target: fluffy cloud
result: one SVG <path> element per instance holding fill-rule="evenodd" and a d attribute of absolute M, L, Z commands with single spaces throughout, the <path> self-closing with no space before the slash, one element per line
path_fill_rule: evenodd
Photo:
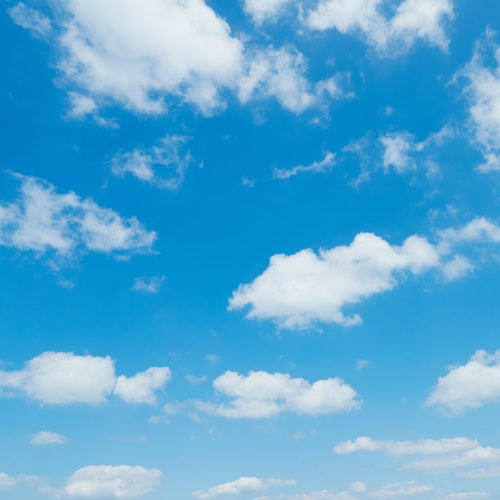
<path fill-rule="evenodd" d="M 94 465 L 81 468 L 71 475 L 68 479 L 64 492 L 67 496 L 79 498 L 119 498 L 138 497 L 143 496 L 154 490 L 159 483 L 163 476 L 162 472 L 157 469 L 148 469 L 138 466 L 131 466 L 127 465 L 113 466 L 106 465 L 96 466 Z"/>
<path fill-rule="evenodd" d="M 230 371 L 228 371 L 213 381 L 213 385 L 217 392 L 232 399 L 229 403 L 216 404 L 197 401 L 198 410 L 228 418 L 263 418 L 275 416 L 283 412 L 290 412 L 298 414 L 319 415 L 340 412 L 346 412 L 359 408 L 361 403 L 357 398 L 357 392 L 342 380 L 338 378 L 324 379 L 311 383 L 301 378 L 293 378 L 288 374 L 262 372 L 251 372 L 246 376 Z"/>
<path fill-rule="evenodd" d="M 319 255 L 308 249 L 289 256 L 281 254 L 271 257 L 269 267 L 250 284 L 240 285 L 229 301 L 229 309 L 233 310 L 251 306 L 247 317 L 253 319 L 273 319 L 283 328 L 303 328 L 315 321 L 333 322 L 346 326 L 358 324 L 362 321 L 359 315 L 345 316 L 342 310 L 344 306 L 357 303 L 375 294 L 392 289 L 398 285 L 398 274 L 408 272 L 417 276 L 426 270 L 437 266 L 439 262 L 438 250 L 424 238 L 417 236 L 411 236 L 400 246 L 393 246 L 381 238 L 371 233 L 359 233 L 350 246 L 340 246 L 327 250 L 320 250 Z"/>
<path fill-rule="evenodd" d="M 141 277 L 135 278 L 132 290 L 140 292 L 151 293 L 158 293 L 161 287 L 165 280 L 165 276 L 158 276 L 146 277 Z"/>
<path fill-rule="evenodd" d="M 497 466 L 469 471 L 464 474 L 467 478 L 474 479 L 478 479 L 491 478 L 500 477 L 500 465 Z"/>
<path fill-rule="evenodd" d="M 13 371 L 6 371 L 0 370 L 0 395 L 21 394 L 30 399 L 39 402 L 43 405 L 67 405 L 76 403 L 94 405 L 105 403 L 113 392 L 120 398 L 129 403 L 138 403 L 155 404 L 155 391 L 163 388 L 170 379 L 170 370 L 166 367 L 153 367 L 130 378 L 122 376 L 117 378 L 115 374 L 114 361 L 109 357 L 79 356 L 72 353 L 56 352 L 45 352 L 27 362 L 23 370 Z"/>
<path fill-rule="evenodd" d="M 429 439 L 425 439 L 414 441 L 391 441 L 375 440 L 369 437 L 359 437 L 354 441 L 348 441 L 340 443 L 334 447 L 334 452 L 341 455 L 360 451 L 379 452 L 384 452 L 394 456 L 423 455 L 438 455 L 459 452 L 472 449 L 478 446 L 478 442 L 467 438 L 456 438 L 435 440 Z"/>
<path fill-rule="evenodd" d="M 193 496 L 200 499 L 209 499 L 229 495 L 236 495 L 258 491 L 278 486 L 295 485 L 295 480 L 266 479 L 262 479 L 255 477 L 242 477 L 234 481 L 221 484 L 206 490 L 200 490 L 193 492 Z"/>
<path fill-rule="evenodd" d="M 251 16 L 254 22 L 261 23 L 267 20 L 272 20 L 286 7 L 290 0 L 244 0 L 244 9 L 247 14 Z"/>
<path fill-rule="evenodd" d="M 385 0 L 320 0 L 319 4 L 305 15 L 305 22 L 308 27 L 315 30 L 335 29 L 342 33 L 361 33 L 368 42 L 380 52 L 390 55 L 411 48 L 417 40 L 422 40 L 446 50 L 448 45 L 448 40 L 444 31 L 445 22 L 453 17 L 453 0 L 405 0 L 399 4 L 393 16 L 389 18 L 385 17 L 382 12 L 387 6 Z"/>
<path fill-rule="evenodd" d="M 16 24 L 30 31 L 35 35 L 41 36 L 43 37 L 48 35 L 52 29 L 52 25 L 50 19 L 43 14 L 25 5 L 24 3 L 20 2 L 8 10 L 8 12 L 15 24 Z"/>
<path fill-rule="evenodd" d="M 287 179 L 294 176 L 299 175 L 297 174 L 306 172 L 319 173 L 329 172 L 335 163 L 335 154 L 331 152 L 327 152 L 322 160 L 314 162 L 308 165 L 299 165 L 292 167 L 288 169 L 283 169 L 275 168 L 273 172 L 273 177 L 276 179 Z"/>
<path fill-rule="evenodd" d="M 16 175 L 22 184 L 18 198 L 10 204 L 0 204 L 0 245 L 33 252 L 40 256 L 47 255 L 58 263 L 74 259 L 83 252 L 129 255 L 135 253 L 150 252 L 157 233 L 147 231 L 136 218 L 123 218 L 111 209 L 102 208 L 89 198 L 81 198 L 72 192 L 61 194 L 56 193 L 54 186 L 40 179 L 24 176 Z"/>
<path fill-rule="evenodd" d="M 457 73 L 456 78 L 464 78 L 466 82 L 463 92 L 469 106 L 470 125 L 473 132 L 473 144 L 479 148 L 484 154 L 484 163 L 478 167 L 481 172 L 500 171 L 500 54 L 499 47 L 492 43 L 493 32 L 487 31 L 485 39 L 478 42 L 472 59 L 462 70 Z M 489 52 L 493 52 L 494 65 L 486 64 L 486 56 Z"/>
<path fill-rule="evenodd" d="M 50 445 L 55 444 L 65 444 L 67 441 L 66 437 L 60 434 L 46 431 L 41 431 L 36 434 L 33 437 L 30 441 L 30 444 L 38 446 Z"/>
<path fill-rule="evenodd" d="M 167 135 L 162 139 L 158 145 L 147 149 L 137 148 L 131 152 L 119 153 L 115 155 L 111 161 L 112 172 L 118 177 L 122 177 L 129 174 L 143 181 L 165 189 L 178 189 L 181 185 L 184 179 L 184 172 L 193 161 L 190 152 L 185 150 L 185 145 L 188 138 L 181 136 L 171 136 Z"/>
<path fill-rule="evenodd" d="M 125 402 L 136 404 L 156 404 L 156 399 L 155 392 L 163 388 L 171 379 L 171 373 L 169 367 L 151 367 L 145 371 L 137 374 L 132 377 L 119 376 L 116 380 L 116 384 L 114 390 L 114 394 L 121 398 Z"/>
<path fill-rule="evenodd" d="M 481 350 L 476 352 L 466 364 L 452 367 L 447 375 L 440 377 L 436 385 L 425 403 L 428 406 L 437 406 L 452 415 L 456 415 L 462 413 L 468 409 L 480 407 L 489 402 L 500 401 L 500 349 L 491 355 Z"/>

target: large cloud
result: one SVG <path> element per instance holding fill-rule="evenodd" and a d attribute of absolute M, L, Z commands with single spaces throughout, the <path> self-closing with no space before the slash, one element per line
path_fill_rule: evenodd
<path fill-rule="evenodd" d="M 77 403 L 95 405 L 105 403 L 113 393 L 126 402 L 137 404 L 152 404 L 156 402 L 155 392 L 163 388 L 170 379 L 170 369 L 166 367 L 152 367 L 129 378 L 122 376 L 116 377 L 115 372 L 114 361 L 109 357 L 79 356 L 72 353 L 58 352 L 45 352 L 27 362 L 23 370 L 13 371 L 6 371 L 0 370 L 0 395 L 19 394 L 45 405 L 65 405 Z"/>
<path fill-rule="evenodd" d="M 262 479 L 255 477 L 242 477 L 237 480 L 221 484 L 206 490 L 198 490 L 193 492 L 193 496 L 202 500 L 214 498 L 221 496 L 236 495 L 258 491 L 277 486 L 283 486 L 296 484 L 294 480 L 266 479 Z"/>
<path fill-rule="evenodd" d="M 417 40 L 422 40 L 446 50 L 448 45 L 448 40 L 444 31 L 445 22 L 453 17 L 453 0 L 405 0 L 399 4 L 393 16 L 388 18 L 382 13 L 388 2 L 381 0 L 320 0 L 317 6 L 305 15 L 305 22 L 309 28 L 317 30 L 335 29 L 342 33 L 361 33 L 369 43 L 379 51 L 390 55 L 411 48 Z"/>
<path fill-rule="evenodd" d="M 121 466 L 99 465 L 101 466 L 92 465 L 80 469 L 75 472 L 68 478 L 64 492 L 68 497 L 85 498 L 121 498 L 138 497 L 143 496 L 154 490 L 159 483 L 163 476 L 162 472 L 157 469 L 147 469 L 139 466 L 119 465 Z"/>
<path fill-rule="evenodd" d="M 113 210 L 101 207 L 90 198 L 81 198 L 73 192 L 62 194 L 57 193 L 54 186 L 47 182 L 33 177 L 16 175 L 21 183 L 20 193 L 16 200 L 8 204 L 0 204 L 0 245 L 35 252 L 38 256 L 47 255 L 57 262 L 76 259 L 80 253 L 89 252 L 128 255 L 135 253 L 150 252 L 157 233 L 147 231 L 136 218 L 123 218 Z"/>
<path fill-rule="evenodd" d="M 359 408 L 361 404 L 354 389 L 339 378 L 333 378 L 321 380 L 311 383 L 301 378 L 293 378 L 288 374 L 262 372 L 264 371 L 252 372 L 245 376 L 232 371 L 228 371 L 213 381 L 214 388 L 222 395 L 231 398 L 231 402 L 218 404 L 197 402 L 198 410 L 228 418 L 263 418 L 275 416 L 283 412 L 290 412 L 298 414 L 319 415 L 340 412 L 346 412 Z"/>
<path fill-rule="evenodd" d="M 500 349 L 491 355 L 483 350 L 476 352 L 466 364 L 451 367 L 447 375 L 441 376 L 425 403 L 428 406 L 436 406 L 453 416 L 472 408 L 478 408 L 489 402 L 500 402 Z"/>

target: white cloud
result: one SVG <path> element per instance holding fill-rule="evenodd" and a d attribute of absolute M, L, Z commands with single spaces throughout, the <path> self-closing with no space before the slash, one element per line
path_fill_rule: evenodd
<path fill-rule="evenodd" d="M 187 374 L 185 377 L 185 378 L 190 384 L 194 385 L 198 385 L 205 382 L 207 379 L 207 377 L 205 376 L 196 376 L 192 374 Z"/>
<path fill-rule="evenodd" d="M 17 483 L 16 479 L 4 473 L 0 473 L 0 491 L 5 490 L 12 487 Z"/>
<path fill-rule="evenodd" d="M 281 13 L 290 1 L 291 0 L 244 0 L 244 9 L 247 14 L 251 16 L 254 22 L 260 24 L 267 20 L 268 21 L 275 19 L 277 15 Z"/>
<path fill-rule="evenodd" d="M 60 434 L 47 431 L 41 431 L 36 434 L 33 437 L 30 441 L 30 444 L 38 446 L 57 444 L 65 444 L 67 441 L 66 437 Z"/>
<path fill-rule="evenodd" d="M 463 92 L 469 106 L 470 125 L 473 132 L 471 142 L 483 152 L 485 160 L 478 168 L 481 172 L 500 171 L 500 48 L 492 42 L 493 32 L 488 30 L 484 39 L 477 43 L 472 60 L 456 74 L 455 79 L 464 78 L 467 82 Z M 486 64 L 486 56 L 488 52 L 493 52 L 494 65 Z M 468 134 L 469 139 L 472 134 Z"/>
<path fill-rule="evenodd" d="M 500 465 L 497 466 L 469 471 L 464 474 L 466 478 L 475 479 L 480 479 L 500 477 Z"/>
<path fill-rule="evenodd" d="M 253 500 L 354 500 L 358 499 L 347 492 L 334 492 L 327 490 L 323 490 L 319 491 L 315 491 L 308 493 L 288 496 L 283 494 L 275 497 L 260 497 Z"/>
<path fill-rule="evenodd" d="M 116 154 L 111 161 L 111 167 L 112 171 L 116 176 L 121 177 L 130 174 L 143 181 L 165 189 L 178 189 L 182 184 L 184 179 L 185 171 L 193 161 L 193 159 L 190 152 L 185 150 L 185 146 L 188 138 L 183 136 L 173 136 L 167 135 L 160 141 L 158 145 L 147 149 L 137 148 L 130 152 Z"/>
<path fill-rule="evenodd" d="M 367 360 L 363 359 L 360 359 L 356 361 L 355 365 L 357 370 L 361 370 L 369 366 L 370 366 L 371 363 Z"/>
<path fill-rule="evenodd" d="M 157 469 L 148 469 L 138 466 L 121 465 L 117 466 L 104 465 L 98 466 L 93 465 L 79 469 L 68 478 L 64 492 L 67 496 L 79 498 L 117 498 L 140 497 L 145 495 L 152 491 L 156 488 L 163 476 L 162 472 Z"/>
<path fill-rule="evenodd" d="M 295 480 L 266 479 L 262 479 L 255 477 L 242 477 L 234 481 L 225 483 L 224 483 L 206 490 L 200 490 L 193 492 L 193 496 L 200 499 L 209 499 L 229 495 L 238 495 L 262 490 L 278 486 L 295 485 Z"/>
<path fill-rule="evenodd" d="M 317 30 L 335 29 L 342 33 L 359 33 L 380 53 L 387 55 L 393 55 L 411 49 L 418 40 L 422 40 L 446 50 L 448 45 L 448 40 L 444 31 L 445 22 L 453 17 L 453 0 L 405 0 L 400 3 L 392 17 L 385 17 L 382 12 L 387 3 L 383 0 L 320 0 L 317 6 L 305 15 L 304 21 L 309 28 Z"/>
<path fill-rule="evenodd" d="M 303 328 L 315 321 L 333 322 L 346 326 L 358 324 L 362 321 L 359 315 L 345 316 L 342 310 L 347 305 L 357 303 L 375 294 L 392 289 L 398 285 L 398 278 L 405 272 L 418 275 L 428 269 L 438 266 L 440 257 L 436 248 L 424 238 L 417 236 L 411 236 L 400 246 L 394 246 L 372 233 L 359 233 L 350 246 L 340 246 L 327 250 L 320 250 L 319 255 L 308 249 L 289 256 L 280 254 L 271 257 L 269 267 L 250 284 L 240 285 L 229 301 L 229 309 L 233 310 L 251 306 L 246 318 L 255 319 L 273 319 L 280 327 L 291 328 Z"/>
<path fill-rule="evenodd" d="M 369 437 L 359 437 L 354 441 L 348 441 L 340 443 L 334 447 L 334 452 L 341 455 L 360 451 L 371 452 L 384 452 L 393 456 L 426 455 L 438 455 L 447 454 L 470 450 L 476 448 L 479 444 L 477 441 L 466 438 L 455 438 L 435 440 L 429 439 L 424 439 L 413 441 L 393 441 L 375 440 Z"/>
<path fill-rule="evenodd" d="M 36 10 L 29 7 L 21 1 L 13 7 L 7 10 L 14 23 L 30 31 L 35 35 L 46 37 L 52 30 L 52 25 L 50 19 L 45 15 Z"/>
<path fill-rule="evenodd" d="M 442 245 L 448 247 L 452 245 L 456 245 L 462 243 L 478 242 L 489 243 L 500 243 L 500 226 L 483 217 L 479 217 L 459 228 L 450 228 L 440 232 L 439 235 L 442 242 Z"/>
<path fill-rule="evenodd" d="M 333 378 L 321 380 L 311 383 L 301 378 L 293 378 L 288 374 L 262 372 L 264 371 L 252 372 L 245 376 L 232 371 L 228 371 L 213 381 L 213 386 L 219 394 L 231 398 L 229 403 L 214 404 L 198 401 L 196 405 L 198 410 L 228 418 L 265 418 L 274 416 L 284 412 L 290 412 L 298 414 L 319 415 L 340 412 L 348 412 L 361 406 L 355 390 L 339 378 Z"/>
<path fill-rule="evenodd" d="M 11 371 L 0 370 L 0 395 L 23 395 L 29 399 L 39 402 L 43 405 L 65 405 L 78 403 L 82 404 L 97 405 L 107 402 L 112 393 L 129 403 L 138 403 L 155 404 L 154 392 L 162 388 L 170 379 L 170 370 L 166 367 L 161 368 L 153 367 L 130 378 L 121 376 L 116 379 L 114 361 L 109 357 L 79 356 L 72 353 L 58 352 L 45 352 L 27 362 L 23 370 Z"/>
<path fill-rule="evenodd" d="M 451 367 L 448 374 L 439 378 L 438 382 L 425 402 L 426 406 L 437 406 L 451 415 L 456 415 L 472 408 L 478 408 L 489 402 L 495 402 L 500 401 L 500 349 L 491 355 L 482 350 L 478 350 L 465 365 Z"/>
<path fill-rule="evenodd" d="M 147 231 L 136 218 L 123 218 L 113 210 L 101 207 L 89 198 L 81 198 L 74 193 L 58 194 L 53 185 L 40 179 L 16 174 L 21 183 L 20 195 L 13 203 L 0 205 L 0 245 L 33 252 L 40 256 L 49 254 L 54 264 L 75 259 L 82 253 L 89 252 L 124 255 L 150 252 L 157 233 Z"/>
<path fill-rule="evenodd" d="M 327 172 L 331 170 L 335 163 L 335 154 L 331 152 L 327 152 L 322 160 L 316 161 L 311 164 L 307 165 L 299 165 L 292 167 L 288 169 L 283 169 L 275 168 L 273 172 L 273 177 L 276 179 L 287 179 L 296 175 L 300 173 L 308 172 L 315 173 L 323 173 Z"/>
<path fill-rule="evenodd" d="M 404 483 L 395 483 L 371 490 L 368 496 L 376 498 L 399 498 L 409 496 L 420 495 L 428 493 L 435 489 L 432 485 L 421 484 L 414 481 L 409 481 Z"/>
<path fill-rule="evenodd" d="M 161 287 L 165 280 L 165 276 L 156 276 L 148 277 L 142 276 L 144 277 L 139 277 L 135 279 L 131 290 L 142 292 L 149 293 L 158 293 Z"/>
<path fill-rule="evenodd" d="M 132 377 L 119 376 L 116 380 L 116 384 L 113 392 L 124 401 L 128 403 L 139 404 L 156 404 L 156 399 L 155 392 L 163 388 L 171 379 L 171 370 L 167 367 L 150 367 L 145 371 L 137 374 Z"/>
<path fill-rule="evenodd" d="M 489 498 L 492 496 L 488 493 L 484 492 L 469 491 L 471 492 L 465 492 L 451 493 L 439 498 L 441 500 L 468 500 L 480 498 Z"/>

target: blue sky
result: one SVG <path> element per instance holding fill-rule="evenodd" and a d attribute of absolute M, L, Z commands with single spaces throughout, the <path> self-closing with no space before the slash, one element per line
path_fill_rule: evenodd
<path fill-rule="evenodd" d="M 500 497 L 500 435 L 498 428 L 500 361 L 498 286 L 500 279 L 500 6 L 493 0 L 237 0 L 29 0 L 4 0 L 0 13 L 1 64 L 0 111 L 3 138 L 0 161 L 0 406 L 0 498 L 95 498 L 290 500 L 362 500 L 377 498 L 456 500 Z"/>

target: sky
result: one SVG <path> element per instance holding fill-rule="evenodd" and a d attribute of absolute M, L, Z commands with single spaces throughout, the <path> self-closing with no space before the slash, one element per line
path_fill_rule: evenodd
<path fill-rule="evenodd" d="M 2 0 L 0 11 L 0 275 L 0 499 L 121 499 L 354 500 L 387 499 L 459 500 L 500 498 L 500 304 L 500 4 L 493 0 L 27 0 Z"/>

